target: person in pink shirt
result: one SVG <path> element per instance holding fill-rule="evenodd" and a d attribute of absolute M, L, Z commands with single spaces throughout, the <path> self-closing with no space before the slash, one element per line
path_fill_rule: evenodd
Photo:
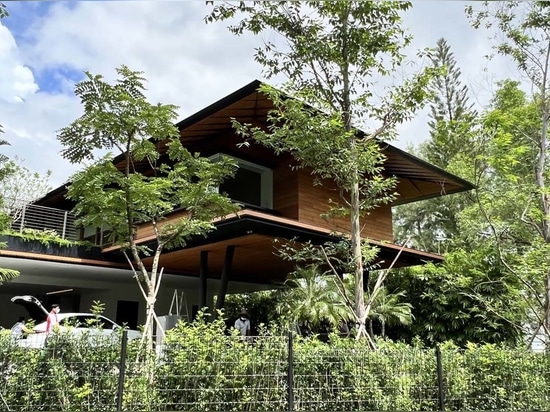
<path fill-rule="evenodd" d="M 51 306 L 51 310 L 47 317 L 46 328 L 46 332 L 48 333 L 53 331 L 55 327 L 59 323 L 58 320 L 57 315 L 60 311 L 60 307 L 58 304 L 54 304 Z"/>

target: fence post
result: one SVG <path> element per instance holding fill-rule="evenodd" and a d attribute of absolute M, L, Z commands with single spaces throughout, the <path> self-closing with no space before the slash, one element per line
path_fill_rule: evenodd
<path fill-rule="evenodd" d="M 123 395 L 125 375 L 125 371 L 126 357 L 127 346 L 128 334 L 127 330 L 124 330 L 122 334 L 121 347 L 119 369 L 118 391 L 117 396 L 117 411 L 122 411 Z"/>
<path fill-rule="evenodd" d="M 288 335 L 288 360 L 287 383 L 287 394 L 288 398 L 287 402 L 288 406 L 288 411 L 294 411 L 294 394 L 293 390 L 294 386 L 294 381 L 293 358 L 293 332 L 289 330 Z"/>
<path fill-rule="evenodd" d="M 438 391 L 438 401 L 439 411 L 445 411 L 445 397 L 444 386 L 443 375 L 442 358 L 441 351 L 439 345 L 436 345 L 436 350 L 435 348 L 436 354 L 437 369 Z"/>

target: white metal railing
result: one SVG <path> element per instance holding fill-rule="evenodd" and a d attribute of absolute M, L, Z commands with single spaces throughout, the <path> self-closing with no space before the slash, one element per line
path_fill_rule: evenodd
<path fill-rule="evenodd" d="M 27 204 L 11 214 L 12 219 L 11 229 L 22 233 L 24 229 L 44 230 L 55 231 L 61 238 L 71 240 L 79 240 L 79 231 L 74 224 L 74 217 L 69 211 L 32 204 Z"/>

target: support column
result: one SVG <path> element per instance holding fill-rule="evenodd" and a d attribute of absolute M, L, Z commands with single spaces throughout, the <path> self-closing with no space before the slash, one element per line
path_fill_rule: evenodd
<path fill-rule="evenodd" d="M 200 262 L 199 285 L 199 302 L 198 309 L 200 310 L 207 306 L 206 297 L 207 299 L 207 289 L 208 267 L 208 251 L 201 251 L 200 258 Z"/>
<path fill-rule="evenodd" d="M 235 246 L 231 245 L 226 248 L 225 260 L 224 261 L 224 266 L 221 274 L 220 283 L 218 294 L 216 302 L 216 312 L 224 307 L 225 299 L 226 294 L 229 280 L 232 270 L 232 263 L 234 254 Z"/>
<path fill-rule="evenodd" d="M 363 288 L 364 292 L 367 292 L 369 287 L 370 274 L 369 270 L 364 270 L 363 273 Z"/>

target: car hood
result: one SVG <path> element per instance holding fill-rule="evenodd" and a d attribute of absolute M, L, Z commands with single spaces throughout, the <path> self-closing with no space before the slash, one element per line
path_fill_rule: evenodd
<path fill-rule="evenodd" d="M 33 296 L 27 295 L 20 296 L 15 296 L 11 298 L 11 302 L 23 306 L 27 310 L 29 317 L 38 322 L 42 322 L 46 320 L 48 315 L 48 311 L 44 307 L 38 299 Z"/>

